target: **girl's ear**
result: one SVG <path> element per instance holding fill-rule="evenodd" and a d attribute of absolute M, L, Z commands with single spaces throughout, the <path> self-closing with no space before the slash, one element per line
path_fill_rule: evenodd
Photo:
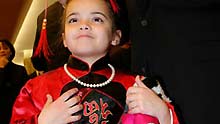
<path fill-rule="evenodd" d="M 68 47 L 67 46 L 65 38 L 65 34 L 63 33 L 62 33 L 62 36 L 64 47 Z"/>
<path fill-rule="evenodd" d="M 116 30 L 114 34 L 113 35 L 113 39 L 111 43 L 111 45 L 115 46 L 118 45 L 119 45 L 120 41 L 122 35 L 121 30 Z"/>

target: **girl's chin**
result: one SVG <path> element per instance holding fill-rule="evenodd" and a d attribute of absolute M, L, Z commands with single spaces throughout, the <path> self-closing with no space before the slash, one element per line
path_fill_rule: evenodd
<path fill-rule="evenodd" d="M 102 57 L 105 55 L 100 55 L 97 53 L 90 51 L 88 52 L 87 52 L 74 53 L 71 55 L 81 58 L 97 58 Z"/>

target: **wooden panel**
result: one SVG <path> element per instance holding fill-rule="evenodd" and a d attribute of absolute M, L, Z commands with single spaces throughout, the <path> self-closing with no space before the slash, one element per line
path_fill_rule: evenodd
<path fill-rule="evenodd" d="M 28 10 L 30 5 L 31 5 L 32 0 L 0 0 L 0 37 L 6 38 L 10 40 L 13 43 L 16 37 L 20 27 L 21 26 L 26 14 Z"/>

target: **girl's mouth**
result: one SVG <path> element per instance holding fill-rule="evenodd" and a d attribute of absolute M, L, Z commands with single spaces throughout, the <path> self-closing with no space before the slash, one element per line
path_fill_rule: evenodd
<path fill-rule="evenodd" d="M 83 34 L 78 36 L 77 35 L 77 39 L 82 38 L 92 38 L 93 40 L 93 37 L 89 35 L 84 34 L 86 35 Z"/>

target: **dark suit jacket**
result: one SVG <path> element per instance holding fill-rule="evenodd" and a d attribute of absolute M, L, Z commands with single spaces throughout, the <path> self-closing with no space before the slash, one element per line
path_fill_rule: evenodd
<path fill-rule="evenodd" d="M 10 119 L 11 115 L 12 108 L 14 101 L 20 90 L 23 85 L 24 85 L 28 78 L 27 72 L 23 66 L 17 65 L 11 62 L 9 62 L 6 66 L 5 68 L 0 68 L 0 123 L 3 124 L 9 124 Z"/>
<path fill-rule="evenodd" d="M 220 121 L 219 115 L 217 114 L 220 110 L 220 103 L 218 99 L 218 94 L 219 87 L 217 86 L 219 82 L 220 58 L 220 0 L 199 0 L 189 1 L 177 0 L 173 1 L 163 0 L 127 0 L 127 4 L 129 9 L 129 15 L 131 22 L 132 59 L 132 67 L 133 71 L 146 74 L 147 75 L 157 75 L 162 77 L 162 80 L 172 98 L 179 106 L 186 124 L 202 124 L 219 123 Z"/>
<path fill-rule="evenodd" d="M 51 50 L 53 54 L 50 58 L 51 62 L 50 63 L 46 61 L 46 60 L 43 56 L 34 58 L 32 56 L 32 61 L 34 66 L 37 70 L 41 70 L 48 71 L 56 68 L 62 65 L 66 62 L 68 58 L 70 53 L 69 52 L 63 45 L 62 36 L 62 18 L 64 8 L 62 6 L 59 2 L 55 2 L 55 3 L 48 7 L 47 12 L 47 36 L 49 47 Z M 42 24 L 44 17 L 45 12 L 44 11 L 38 16 L 37 21 L 37 28 L 36 33 L 33 50 L 33 54 L 37 46 L 37 45 L 39 41 Z"/>

